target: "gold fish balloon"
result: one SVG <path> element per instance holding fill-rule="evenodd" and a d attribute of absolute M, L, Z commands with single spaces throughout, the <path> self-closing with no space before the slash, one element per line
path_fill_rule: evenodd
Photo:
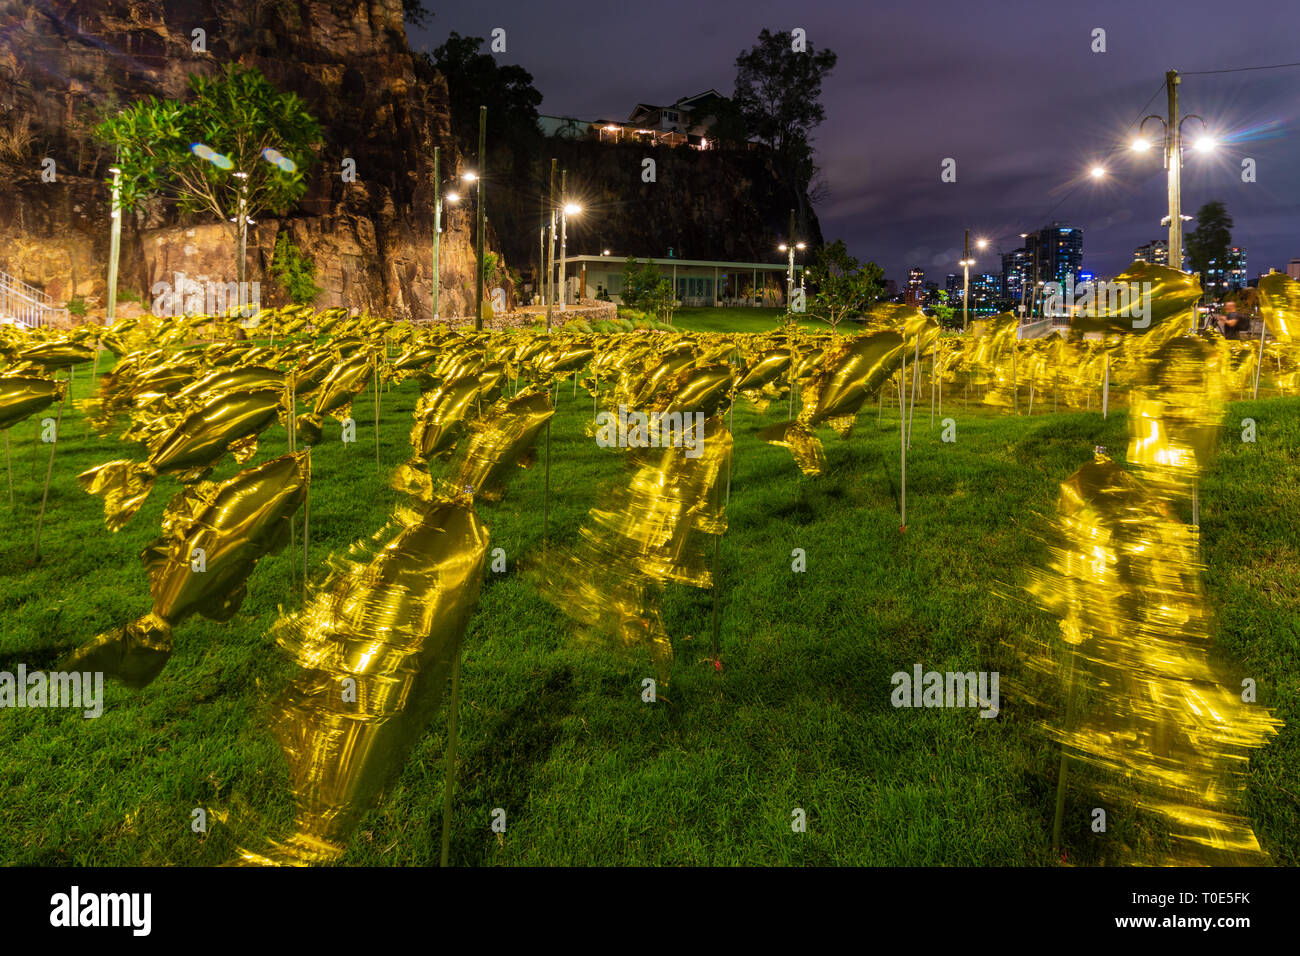
<path fill-rule="evenodd" d="M 425 461 L 450 454 L 467 426 L 467 420 L 474 410 L 474 404 L 482 391 L 482 382 L 478 376 L 467 376 L 441 385 L 420 396 L 414 412 L 416 420 L 411 432 L 410 441 L 416 457 Z"/>
<path fill-rule="evenodd" d="M 824 469 L 825 458 L 821 443 L 811 429 L 825 422 L 844 438 L 848 433 L 860 408 L 898 369 L 905 357 L 906 343 L 898 332 L 887 330 L 849 338 L 830 350 L 823 359 L 821 371 L 812 377 L 803 392 L 801 409 L 797 419 L 767 427 L 759 432 L 759 437 L 766 442 L 788 448 L 804 475 L 820 475 Z"/>
<path fill-rule="evenodd" d="M 112 461 L 88 470 L 77 477 L 80 485 L 87 493 L 105 497 L 105 523 L 111 531 L 119 531 L 134 515 L 151 491 L 156 477 L 161 474 L 175 474 L 185 483 L 199 480 L 230 450 L 241 464 L 249 461 L 255 453 L 258 434 L 275 421 L 282 407 L 283 394 L 281 389 L 249 389 L 222 394 L 185 416 L 167 433 L 159 436 L 151 446 L 149 458 L 143 464 L 127 460 Z"/>
<path fill-rule="evenodd" d="M 310 455 L 305 452 L 282 456 L 246 470 L 221 483 L 206 483 L 185 489 L 170 502 L 163 523 L 163 535 L 144 549 L 141 558 L 150 579 L 153 607 L 146 616 L 100 636 L 71 656 L 68 668 L 102 671 L 134 687 L 144 687 L 160 673 L 172 651 L 174 627 L 194 613 L 216 621 L 228 621 L 242 604 L 249 576 L 262 556 L 279 550 L 289 538 L 289 519 L 305 501 L 310 480 Z"/>
<path fill-rule="evenodd" d="M 1300 334 L 1300 280 L 1293 279 L 1286 274 L 1273 272 L 1260 278 L 1258 285 L 1261 314 L 1268 332 L 1280 342 L 1294 342 Z"/>
<path fill-rule="evenodd" d="M 5 430 L 53 404 L 63 400 L 68 383 L 36 375 L 2 375 L 0 379 L 0 432 Z"/>
<path fill-rule="evenodd" d="M 335 365 L 325 377 L 320 385 L 313 411 L 298 417 L 297 427 L 305 442 L 310 445 L 318 443 L 322 434 L 324 415 L 329 414 L 341 421 L 349 417 L 352 403 L 355 397 L 367 387 L 376 369 L 374 357 L 363 351 L 355 351 L 352 355 Z"/>
<path fill-rule="evenodd" d="M 289 765 L 289 786 L 294 805 L 294 830 L 288 837 L 260 851 L 243 850 L 242 863 L 259 865 L 324 863 L 339 858 L 363 815 L 376 805 L 399 775 L 409 753 L 436 715 L 481 587 L 489 541 L 487 529 L 475 513 L 470 495 L 400 507 L 389 527 L 376 536 L 372 558 L 366 559 L 360 549 L 315 592 L 303 611 L 280 620 L 273 633 L 300 670 L 276 703 L 271 725 Z"/>
<path fill-rule="evenodd" d="M 1045 727 L 1068 755 L 1102 770 L 1101 796 L 1119 805 L 1131 802 L 1164 818 L 1174 842 L 1170 862 L 1188 864 L 1259 863 L 1265 859 L 1249 823 L 1240 815 L 1241 775 L 1251 751 L 1262 746 L 1281 724 L 1266 708 L 1242 701 L 1240 688 L 1214 659 L 1210 630 L 1211 617 L 1200 583 L 1195 527 L 1181 523 L 1159 495 L 1101 452 L 1062 484 L 1059 515 L 1053 526 L 1048 567 L 1031 571 L 1028 590 L 1059 618 L 1065 656 L 1046 644 L 1034 646 L 1027 662 L 1031 672 L 1065 683 L 1066 720 Z M 1028 685 L 1021 694 L 1032 703 L 1049 707 Z"/>
<path fill-rule="evenodd" d="M 698 441 L 663 448 L 635 471 L 630 480 L 589 513 L 574 547 L 560 550 L 545 566 L 541 594 L 575 623 L 579 639 L 625 649 L 647 649 L 654 658 L 661 682 L 667 682 L 674 650 L 660 613 L 663 586 L 670 581 L 708 589 L 714 584 L 705 549 L 706 536 L 725 533 L 725 488 L 731 463 L 732 439 L 720 415 L 704 421 Z"/>

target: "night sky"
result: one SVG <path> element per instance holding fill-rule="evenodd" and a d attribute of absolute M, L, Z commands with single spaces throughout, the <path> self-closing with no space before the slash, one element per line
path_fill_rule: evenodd
<path fill-rule="evenodd" d="M 711 87 L 732 94 L 736 55 L 754 44 L 760 29 L 805 28 L 811 45 L 835 50 L 840 60 L 822 88 L 827 120 L 814 133 L 826 196 L 816 205 L 825 239 L 843 238 L 854 255 L 878 262 L 901 285 L 910 266 L 923 267 L 929 280 L 957 271 L 964 228 L 991 240 L 974 271 L 1001 271 L 996 251 L 1018 247 L 1020 234 L 1058 220 L 1084 229 L 1084 269 L 1111 276 L 1128 265 L 1134 246 L 1165 235 L 1165 176 L 1158 149 L 1141 155 L 1124 148 L 1142 115 L 1165 112 L 1164 72 L 1182 71 L 1181 111 L 1203 115 L 1224 145 L 1210 157 L 1188 149 L 1183 173 L 1183 213 L 1193 215 L 1204 201 L 1222 199 L 1235 222 L 1233 241 L 1247 248 L 1250 277 L 1300 256 L 1300 68 L 1196 76 L 1189 73 L 1300 61 L 1300 5 L 1294 0 L 1198 0 L 1179 4 L 1126 0 L 1065 4 L 1035 0 L 1008 2 L 773 2 L 769 0 L 664 0 L 602 4 L 569 0 L 482 0 L 452 7 L 429 0 L 435 14 L 426 27 L 409 31 L 412 47 L 431 50 L 451 32 L 488 37 L 495 26 L 506 29 L 508 49 L 498 60 L 525 66 L 544 97 L 540 112 L 589 118 L 625 118 L 637 102 L 667 103 Z M 957 159 L 957 182 L 939 181 L 944 157 Z M 1241 158 L 1257 160 L 1256 183 L 1241 181 Z M 1092 30 L 1105 28 L 1107 53 L 1092 53 Z M 1088 169 L 1102 159 L 1110 174 L 1102 181 L 1089 178 Z M 1190 119 L 1183 128 L 1194 139 L 1201 127 Z"/>

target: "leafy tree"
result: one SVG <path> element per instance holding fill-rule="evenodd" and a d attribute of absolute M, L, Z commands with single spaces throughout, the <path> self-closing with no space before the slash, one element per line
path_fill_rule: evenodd
<path fill-rule="evenodd" d="M 806 190 L 817 173 L 811 143 L 811 131 L 825 119 L 825 112 L 820 100 L 822 82 L 837 62 L 837 55 L 829 50 L 816 50 L 810 43 L 804 51 L 795 52 L 791 35 L 782 31 L 772 32 L 765 28 L 760 32 L 757 45 L 736 57 L 737 71 L 733 101 L 749 133 L 774 151 L 780 172 L 800 212 L 800 224 L 806 228 L 809 211 Z"/>
<path fill-rule="evenodd" d="M 121 169 L 121 206 L 128 211 L 150 196 L 161 195 L 174 201 L 183 213 L 209 212 L 224 224 L 237 244 L 248 223 L 265 212 L 284 215 L 307 191 L 306 172 L 317 159 L 313 149 L 321 140 L 321 128 L 298 95 L 278 92 L 259 71 L 230 64 L 216 77 L 193 75 L 190 79 L 191 100 L 185 102 L 148 97 L 104 120 L 94 131 L 98 140 L 116 149 L 116 165 Z M 245 280 L 245 263 L 239 256 L 238 281 Z M 245 221 L 238 223 L 241 195 L 244 201 Z"/>
<path fill-rule="evenodd" d="M 843 240 L 839 239 L 819 249 L 808 272 L 808 280 L 817 291 L 813 298 L 813 316 L 828 323 L 834 331 L 845 318 L 862 314 L 871 304 L 883 296 L 885 288 L 883 270 L 873 262 L 862 263 L 849 254 Z"/>
<path fill-rule="evenodd" d="M 270 271 L 294 304 L 306 304 L 312 302 L 324 289 L 314 283 L 315 264 L 303 255 L 300 249 L 290 239 L 287 233 L 282 231 L 277 238 Z"/>
<path fill-rule="evenodd" d="M 447 79 L 452 130 L 465 155 L 476 155 L 477 149 L 480 106 L 487 106 L 487 139 L 491 148 L 505 148 L 512 152 L 516 167 L 529 161 L 541 135 L 538 125 L 538 108 L 543 96 L 532 84 L 532 74 L 518 65 L 498 65 L 496 58 L 480 49 L 485 42 L 484 38 L 463 36 L 453 31 L 445 42 L 434 50 L 432 56 L 420 54 Z"/>
<path fill-rule="evenodd" d="M 671 280 L 661 274 L 656 266 L 648 261 L 642 264 L 630 257 L 625 264 L 623 291 L 620 296 L 624 304 L 630 308 L 655 313 L 661 322 L 671 323 L 676 306 L 676 295 Z"/>
<path fill-rule="evenodd" d="M 757 45 L 736 57 L 737 73 L 733 100 L 752 135 L 779 153 L 797 152 L 809 144 L 812 129 L 824 120 L 825 112 L 820 100 L 822 81 L 836 63 L 837 55 L 829 50 L 815 50 L 810 43 L 806 52 L 793 52 L 790 34 L 780 31 L 774 33 L 765 28 L 760 32 Z"/>
<path fill-rule="evenodd" d="M 1212 260 L 1222 268 L 1226 266 L 1228 253 L 1232 244 L 1231 231 L 1234 224 L 1222 201 L 1215 200 L 1205 204 L 1197 211 L 1197 228 L 1185 234 L 1185 247 L 1192 271 L 1201 275 L 1203 290 L 1205 286 L 1205 276 Z"/>
<path fill-rule="evenodd" d="M 422 0 L 402 0 L 403 13 L 405 22 L 422 28 L 433 15 L 424 5 Z"/>

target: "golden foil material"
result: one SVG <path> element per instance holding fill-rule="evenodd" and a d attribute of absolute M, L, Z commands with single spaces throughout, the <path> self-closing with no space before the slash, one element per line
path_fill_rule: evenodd
<path fill-rule="evenodd" d="M 121 628 L 102 635 L 73 654 L 65 666 L 69 669 L 101 671 L 134 687 L 144 687 L 158 675 L 172 652 L 172 631 L 185 618 L 196 613 L 215 621 L 227 621 L 236 613 L 244 597 L 248 579 L 260 558 L 281 548 L 289 537 L 289 519 L 305 501 L 311 474 L 307 452 L 279 457 L 241 472 L 223 483 L 204 483 L 181 491 L 168 506 L 163 536 L 146 547 L 140 556 L 149 575 L 153 606 L 149 614 Z"/>
<path fill-rule="evenodd" d="M 866 400 L 878 390 L 901 365 L 907 346 L 899 332 L 886 330 L 846 339 L 827 350 L 819 370 L 803 389 L 801 411 L 795 420 L 766 427 L 759 432 L 759 437 L 766 442 L 788 448 L 804 475 L 821 475 L 824 469 L 825 458 L 821 443 L 811 429 L 822 423 L 830 424 L 844 437 L 850 431 L 854 418 Z"/>
<path fill-rule="evenodd" d="M 301 670 L 277 702 L 272 724 L 289 764 L 290 787 L 295 806 L 295 832 L 262 853 L 244 851 L 242 861 L 254 864 L 301 864 L 327 862 L 340 856 L 357 824 L 400 773 L 410 749 L 426 731 L 438 709 L 466 627 L 478 599 L 488 546 L 488 532 L 467 496 L 400 508 L 391 525 L 377 536 L 374 556 L 349 562 L 315 592 L 303 611 L 280 620 L 273 633 Z"/>
<path fill-rule="evenodd" d="M 34 375 L 7 375 L 0 376 L 0 431 L 4 431 L 38 412 L 63 399 L 66 389 L 66 383 Z"/>
<path fill-rule="evenodd" d="M 1280 342 L 1294 342 L 1300 334 L 1300 281 L 1281 273 L 1271 273 L 1259 278 L 1258 289 L 1260 300 L 1260 311 L 1268 332 Z"/>
<path fill-rule="evenodd" d="M 105 498 L 105 523 L 111 531 L 118 531 L 132 518 L 152 489 L 155 477 L 165 473 L 176 474 L 185 483 L 199 480 L 230 450 L 242 462 L 249 460 L 255 451 L 258 433 L 274 422 L 282 405 L 283 393 L 278 389 L 253 389 L 222 394 L 190 413 L 151 446 L 149 459 L 143 465 L 127 460 L 112 461 L 83 472 L 77 479 L 84 491 Z"/>
<path fill-rule="evenodd" d="M 1032 574 L 1028 590 L 1061 619 L 1061 635 L 1067 648 L 1064 658 L 1050 647 L 1038 647 L 1029 660 L 1030 669 L 1065 681 L 1076 703 L 1063 723 L 1047 725 L 1048 733 L 1074 757 L 1107 772 L 1099 795 L 1123 806 L 1135 798 L 1139 807 L 1164 817 L 1175 843 L 1170 863 L 1258 863 L 1264 858 L 1250 826 L 1236 808 L 1250 751 L 1261 746 L 1281 724 L 1262 705 L 1242 703 L 1240 686 L 1212 660 L 1211 619 L 1200 583 L 1195 528 L 1182 523 L 1159 496 L 1102 453 L 1064 482 L 1048 568 Z"/>

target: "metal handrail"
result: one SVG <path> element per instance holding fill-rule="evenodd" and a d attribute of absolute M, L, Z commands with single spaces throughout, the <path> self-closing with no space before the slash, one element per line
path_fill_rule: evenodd
<path fill-rule="evenodd" d="M 48 326 L 55 317 L 70 315 L 68 309 L 54 307 L 50 296 L 38 289 L 25 283 L 6 273 L 0 271 L 0 321 L 10 321 L 22 324 L 30 328 Z"/>

